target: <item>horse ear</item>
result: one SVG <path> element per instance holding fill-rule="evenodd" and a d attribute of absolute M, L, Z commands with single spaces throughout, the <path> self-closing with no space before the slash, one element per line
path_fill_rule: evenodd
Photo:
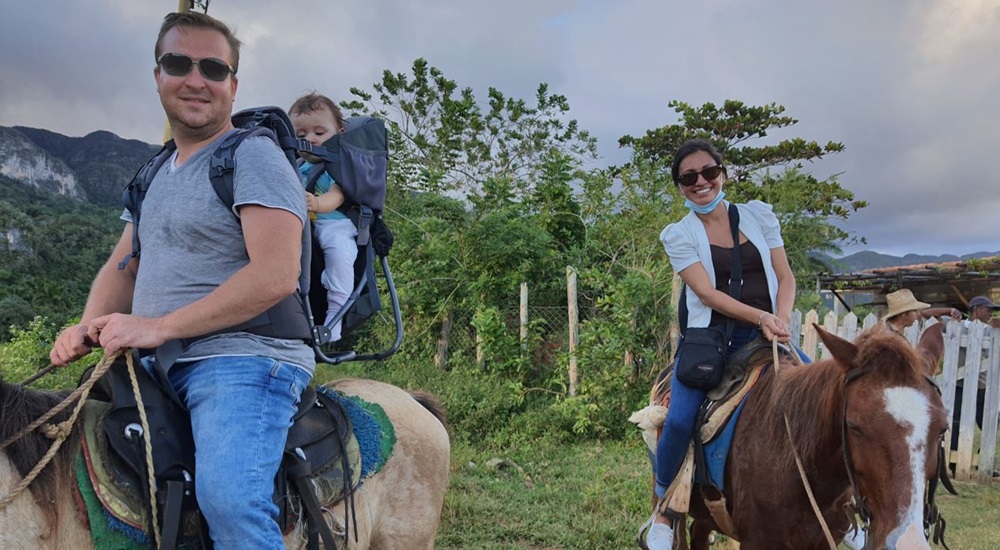
<path fill-rule="evenodd" d="M 927 328 L 921 336 L 917 348 L 920 355 L 925 362 L 926 373 L 931 376 L 935 375 L 944 353 L 944 341 L 943 337 L 944 323 L 939 323 Z"/>
<path fill-rule="evenodd" d="M 816 323 L 813 323 L 824 345 L 834 358 L 845 367 L 845 370 L 850 370 L 853 365 L 859 349 L 853 343 L 828 332 Z"/>

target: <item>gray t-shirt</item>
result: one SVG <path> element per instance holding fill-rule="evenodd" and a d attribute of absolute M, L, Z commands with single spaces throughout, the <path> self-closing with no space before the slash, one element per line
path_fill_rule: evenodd
<path fill-rule="evenodd" d="M 257 205 L 289 211 L 304 221 L 306 216 L 305 200 L 297 174 L 273 141 L 265 137 L 249 137 L 235 150 L 236 168 L 234 175 L 234 208 L 229 211 L 215 193 L 208 176 L 210 158 L 224 136 L 194 154 L 180 167 L 173 166 L 173 158 L 167 161 L 155 176 L 143 201 L 139 233 L 141 252 L 133 299 L 132 314 L 148 317 L 160 317 L 206 296 L 249 262 L 237 210 L 240 205 Z M 275 339 L 239 332 L 214 336 L 197 341 L 184 351 L 177 361 L 188 361 L 217 355 L 249 355 L 269 357 L 301 366 L 313 373 L 315 367 L 314 352 L 303 341 Z M 126 210 L 121 219 L 132 221 Z"/>

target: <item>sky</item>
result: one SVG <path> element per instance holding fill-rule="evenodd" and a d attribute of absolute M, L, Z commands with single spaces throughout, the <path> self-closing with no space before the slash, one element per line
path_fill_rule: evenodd
<path fill-rule="evenodd" d="M 349 97 L 350 86 L 370 90 L 385 69 L 405 73 L 420 56 L 484 100 L 490 85 L 509 96 L 531 99 L 541 81 L 570 100 L 570 117 L 598 138 L 601 165 L 622 164 L 629 152 L 618 148 L 618 139 L 678 121 L 668 102 L 676 99 L 696 105 L 733 99 L 754 105 L 777 103 L 800 123 L 767 137 L 843 142 L 845 151 L 804 166 L 820 179 L 838 173 L 841 184 L 871 205 L 852 215 L 843 227 L 868 244 L 845 247 L 845 253 L 865 249 L 890 254 L 961 254 L 1000 250 L 1000 186 L 987 161 L 1000 153 L 1000 0 L 839 0 L 835 2 L 788 0 L 307 0 L 213 0 L 207 13 L 232 24 L 243 43 L 236 108 L 270 104 L 286 107 L 299 95 L 314 90 L 337 99 Z M 78 137 L 100 129 L 154 144 L 162 140 L 164 118 L 153 88 L 153 46 L 163 15 L 177 8 L 177 0 L 1 0 L 0 37 L 0 126 L 32 126 Z"/>

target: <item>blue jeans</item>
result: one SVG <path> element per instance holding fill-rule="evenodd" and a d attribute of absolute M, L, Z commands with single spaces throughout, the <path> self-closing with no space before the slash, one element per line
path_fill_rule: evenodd
<path fill-rule="evenodd" d="M 210 534 L 215 550 L 246 549 L 284 549 L 281 531 L 275 519 L 279 511 L 271 498 L 286 439 L 301 393 L 312 376 L 301 367 L 261 356 L 223 356 L 174 364 L 169 371 L 170 383 L 190 411 L 195 447 L 195 487 L 199 505 L 209 526 Z"/>
<path fill-rule="evenodd" d="M 673 375 L 671 388 L 670 401 L 662 432 L 658 440 L 655 461 L 656 493 L 661 499 L 680 468 L 694 432 L 698 412 L 707 395 L 707 391 L 690 387 L 679 381 L 677 377 Z M 728 350 L 729 356 L 757 336 L 759 329 L 744 327 L 734 327 Z"/>

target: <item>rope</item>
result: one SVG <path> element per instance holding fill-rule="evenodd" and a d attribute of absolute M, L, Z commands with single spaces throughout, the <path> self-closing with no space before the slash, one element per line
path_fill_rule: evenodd
<path fill-rule="evenodd" d="M 147 478 L 150 501 L 151 512 L 153 519 L 152 524 L 154 536 L 155 547 L 160 548 L 161 538 L 159 523 L 155 518 L 159 517 L 156 499 L 156 484 L 153 461 L 151 435 L 145 409 L 135 372 L 132 353 L 127 353 L 126 358 L 127 368 L 137 406 L 144 437 L 147 472 Z"/>
<path fill-rule="evenodd" d="M 794 442 L 787 414 L 783 411 L 783 418 L 791 449 L 799 474 L 813 510 L 823 531 L 831 550 L 837 550 L 837 545 L 833 537 L 817 503 L 808 480 L 805 470 Z M 772 340 L 773 363 L 776 377 L 780 369 L 779 364 L 778 343 L 776 338 Z M 797 352 L 792 348 L 792 355 L 797 358 Z"/>
<path fill-rule="evenodd" d="M 110 356 L 105 355 L 92 373 L 89 379 L 70 394 L 62 401 L 18 433 L 4 441 L 0 446 L 0 452 L 6 449 L 10 444 L 27 435 L 69 406 L 73 401 L 77 401 L 75 408 L 67 420 L 59 424 L 46 426 L 44 433 L 50 437 L 55 437 L 53 443 L 45 454 L 35 466 L 0 502 L 0 510 L 4 509 L 19 496 L 51 461 L 59 449 L 68 437 L 92 387 L 97 381 L 108 369 L 122 351 Z"/>

